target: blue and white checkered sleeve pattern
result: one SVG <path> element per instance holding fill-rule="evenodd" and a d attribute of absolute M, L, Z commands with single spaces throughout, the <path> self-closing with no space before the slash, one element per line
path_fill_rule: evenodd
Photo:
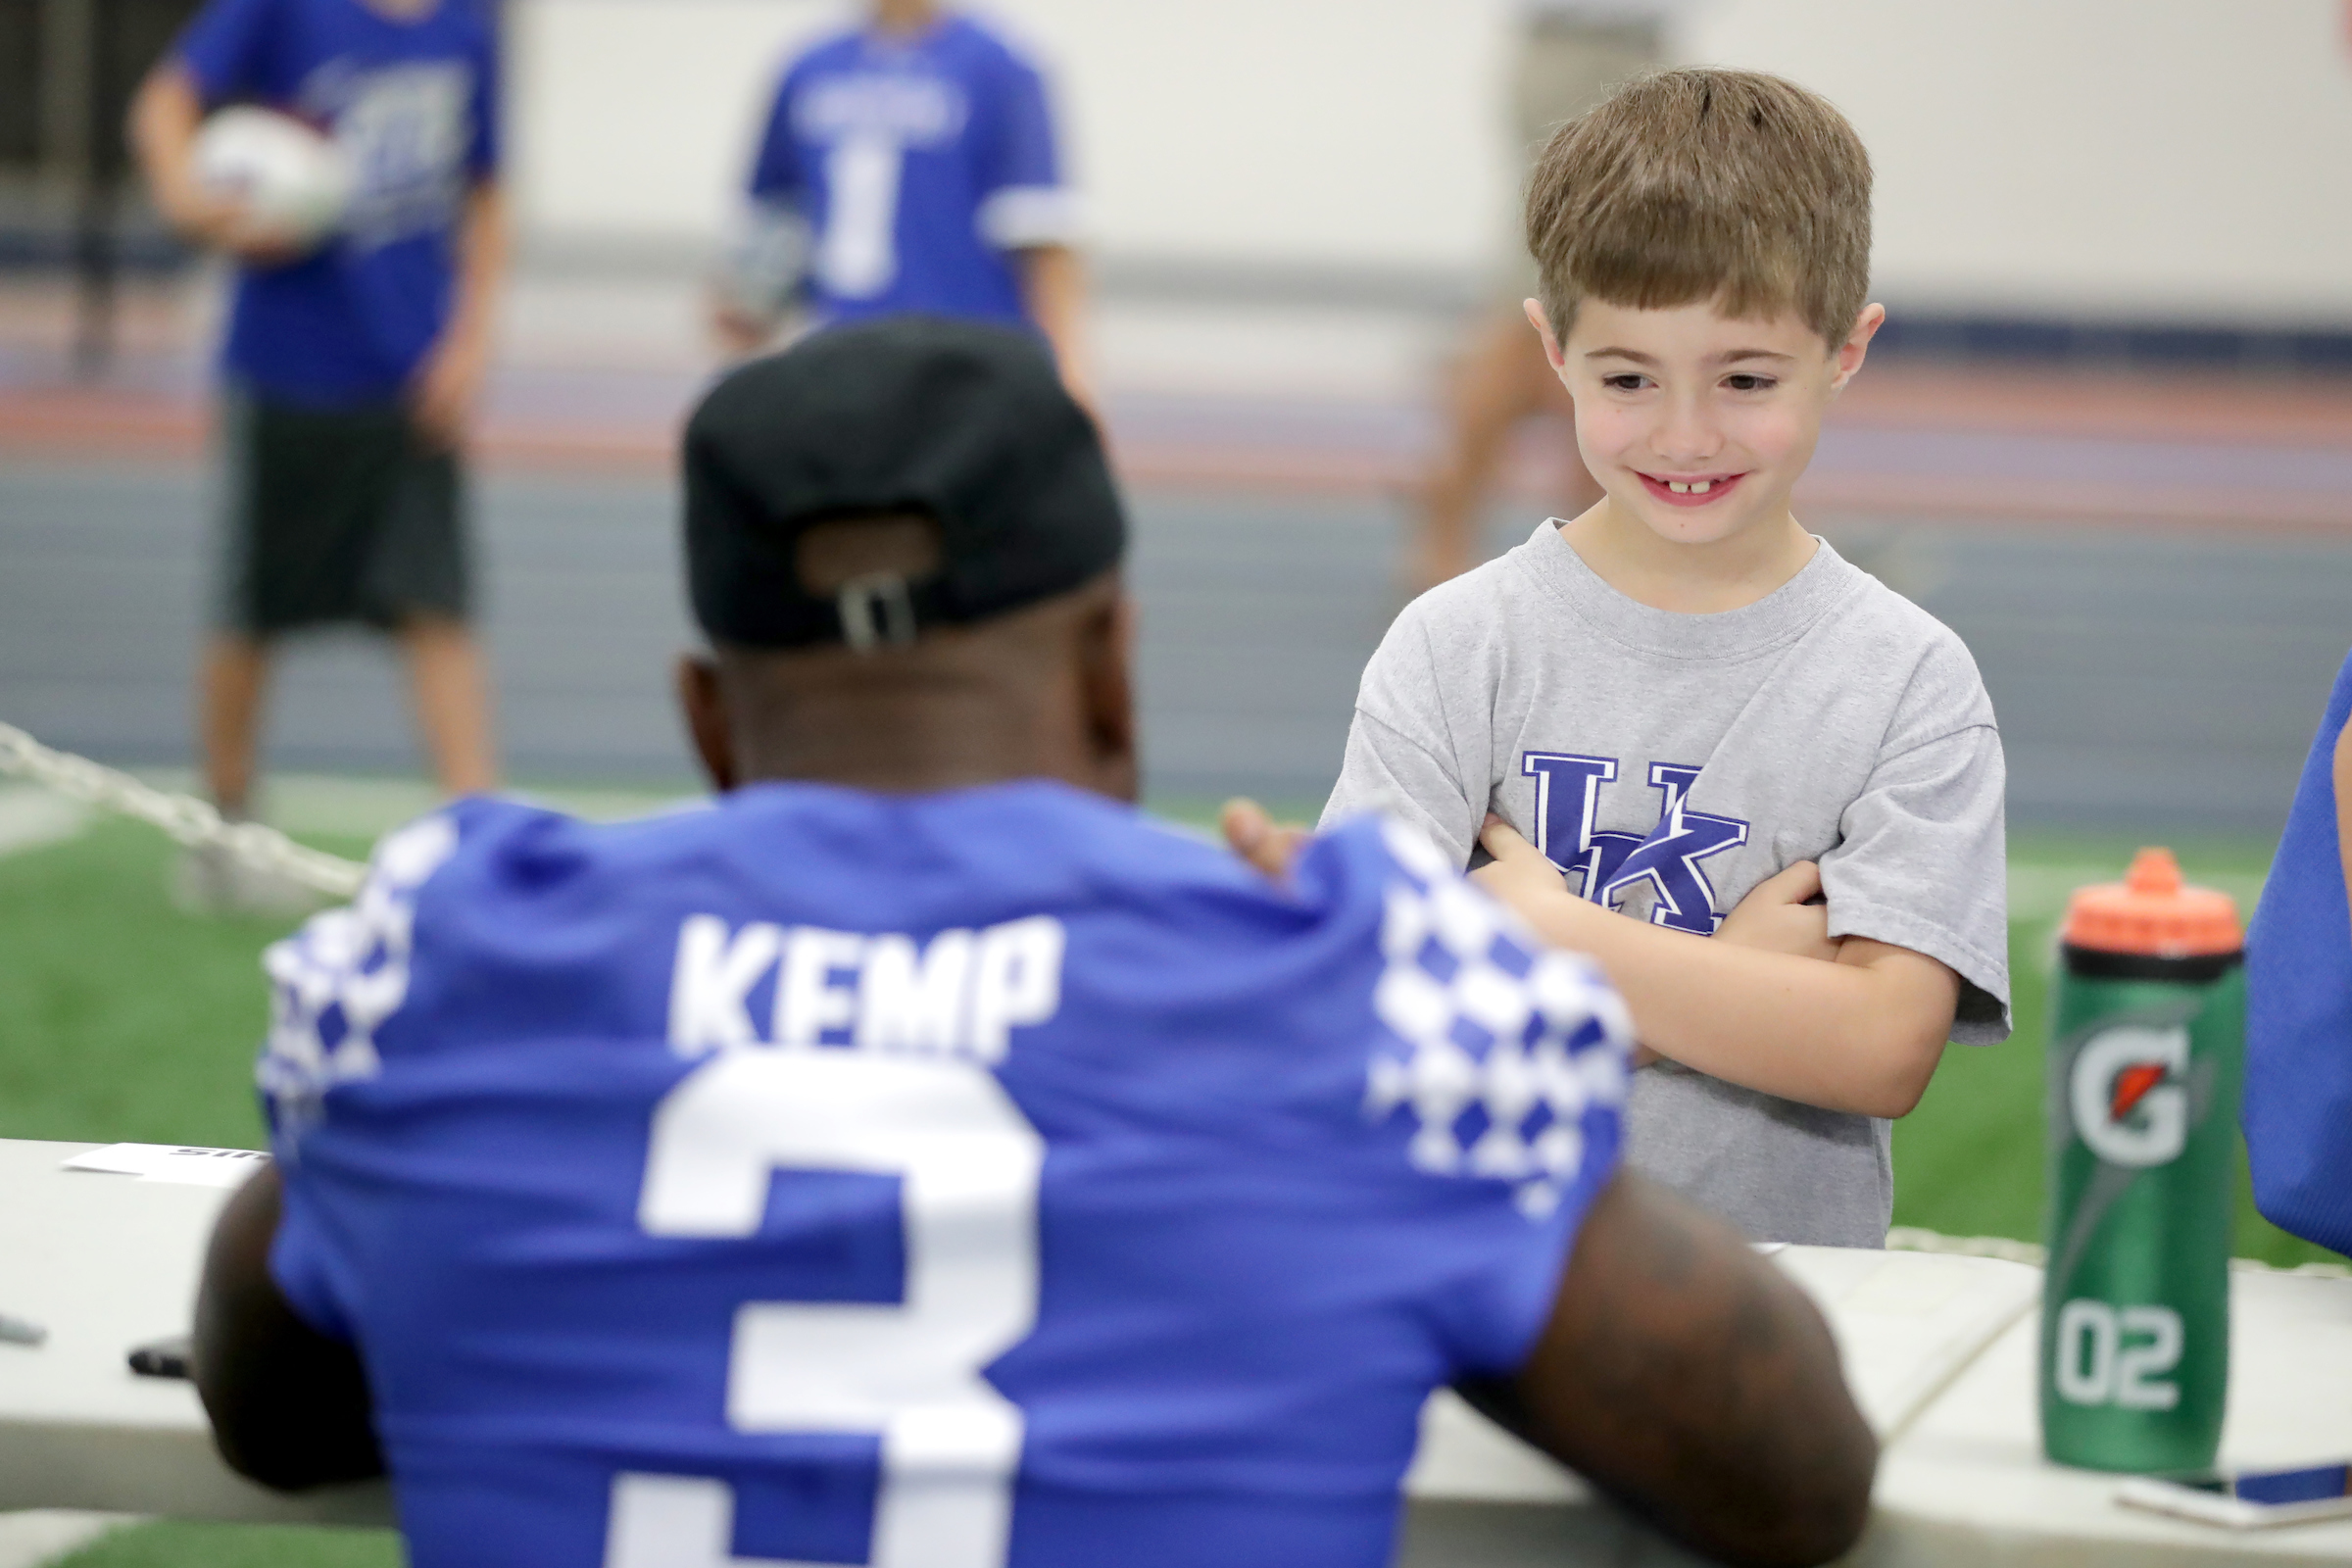
<path fill-rule="evenodd" d="M 1625 1005 L 1595 966 L 1583 957 L 1547 950 L 1508 909 L 1467 882 L 1426 836 L 1391 819 L 1383 822 L 1383 838 L 1396 870 L 1387 891 L 1382 935 L 1385 967 L 1374 995 L 1374 1011 L 1385 1028 L 1369 1066 L 1365 1111 L 1378 1124 L 1408 1116 L 1414 1129 L 1406 1152 L 1414 1167 L 1433 1175 L 1509 1183 L 1520 1211 L 1532 1220 L 1548 1217 L 1571 1193 L 1588 1202 L 1614 1167 L 1633 1033 Z"/>
<path fill-rule="evenodd" d="M 376 1078 L 382 1067 L 376 1037 L 408 999 L 411 984 L 416 898 L 425 883 L 458 851 L 461 829 L 450 813 L 435 813 L 386 837 L 377 848 L 368 876 L 353 906 L 323 912 L 267 952 L 263 964 L 272 984 L 271 1026 L 255 1073 L 269 1114 L 282 1184 L 282 1207 L 270 1257 L 270 1272 L 295 1312 L 317 1332 L 344 1343 L 353 1340 L 355 1308 L 365 1293 L 358 1277 L 344 1264 L 333 1226 L 322 1222 L 320 1155 L 326 1145 L 328 1097 L 337 1087 Z"/>
<path fill-rule="evenodd" d="M 321 913 L 266 952 L 263 967 L 272 983 L 271 1025 L 257 1067 L 257 1083 L 270 1110 L 279 1159 L 294 1159 L 303 1132 L 318 1120 L 326 1094 L 338 1084 L 373 1077 L 381 1070 L 374 1035 L 408 998 L 416 896 L 423 885 L 457 850 L 460 830 L 448 815 L 436 813 L 384 838 L 373 857 L 370 873 L 354 905 Z"/>

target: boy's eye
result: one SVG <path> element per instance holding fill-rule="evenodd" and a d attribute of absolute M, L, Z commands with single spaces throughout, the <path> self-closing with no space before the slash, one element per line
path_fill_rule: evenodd
<path fill-rule="evenodd" d="M 1602 384 L 1610 390 L 1622 392 L 1633 392 L 1641 390 L 1647 377 L 1628 371 L 1602 377 Z"/>
<path fill-rule="evenodd" d="M 1770 390 L 1778 384 L 1774 377 L 1750 373 L 1736 373 L 1725 378 L 1725 385 L 1735 392 L 1750 392 Z"/>

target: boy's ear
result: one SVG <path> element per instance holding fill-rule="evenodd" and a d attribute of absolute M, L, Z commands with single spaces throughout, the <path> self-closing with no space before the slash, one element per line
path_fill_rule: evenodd
<path fill-rule="evenodd" d="M 1539 333 L 1548 362 L 1554 372 L 1564 374 L 1565 355 L 1558 338 L 1548 320 L 1544 306 L 1539 299 L 1529 298 L 1522 303 L 1528 319 Z"/>
<path fill-rule="evenodd" d="M 1871 341 L 1885 320 L 1886 313 L 1883 304 L 1867 304 L 1856 319 L 1853 329 L 1846 340 L 1836 350 L 1837 370 L 1830 388 L 1833 394 L 1838 393 L 1862 367 Z"/>

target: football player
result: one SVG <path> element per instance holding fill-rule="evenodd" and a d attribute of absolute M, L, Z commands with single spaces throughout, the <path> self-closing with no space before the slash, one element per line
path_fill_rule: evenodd
<path fill-rule="evenodd" d="M 1409 829 L 1367 817 L 1299 846 L 1280 878 L 1139 813 L 1122 514 L 1094 430 L 1032 337 L 985 325 L 906 317 L 822 334 L 733 373 L 701 406 L 685 438 L 692 603 L 713 650 L 680 671 L 687 724 L 719 795 L 713 808 L 599 827 L 507 800 L 463 801 L 386 839 L 362 898 L 270 951 L 274 1023 L 260 1068 L 277 1158 L 222 1214 L 200 1298 L 194 1370 L 225 1457 L 254 1479 L 288 1488 L 389 1471 L 416 1568 L 871 1563 L 880 1568 L 1072 1568 L 1236 1564 L 1368 1568 L 1389 1562 L 1421 1405 L 1434 1389 L 1473 1379 L 1485 1405 L 1666 1532 L 1728 1561 L 1812 1564 L 1846 1549 L 1864 1519 L 1876 1454 L 1818 1312 L 1731 1229 L 1617 1168 L 1629 1028 L 1595 969 L 1542 945 Z"/>
<path fill-rule="evenodd" d="M 796 303 L 822 325 L 912 311 L 1033 328 L 1052 346 L 1067 384 L 1085 396 L 1082 337 L 1085 290 L 1078 251 L 1078 202 L 1064 172 L 1044 79 L 1018 49 L 981 24 L 927 0 L 871 0 L 861 25 L 816 43 L 790 66 L 776 91 L 714 306 L 716 333 L 731 351 L 750 354 L 764 345 Z"/>

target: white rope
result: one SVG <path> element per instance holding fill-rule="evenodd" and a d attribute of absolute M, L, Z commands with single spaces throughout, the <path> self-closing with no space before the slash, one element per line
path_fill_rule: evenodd
<path fill-rule="evenodd" d="M 0 722 L 0 772 L 29 780 L 67 798 L 153 824 L 181 845 L 201 849 L 217 849 L 243 863 L 337 899 L 356 897 L 366 876 L 367 866 L 300 845 L 275 829 L 260 823 L 227 821 L 206 801 L 154 789 L 129 775 L 83 758 L 45 747 L 21 729 Z"/>

